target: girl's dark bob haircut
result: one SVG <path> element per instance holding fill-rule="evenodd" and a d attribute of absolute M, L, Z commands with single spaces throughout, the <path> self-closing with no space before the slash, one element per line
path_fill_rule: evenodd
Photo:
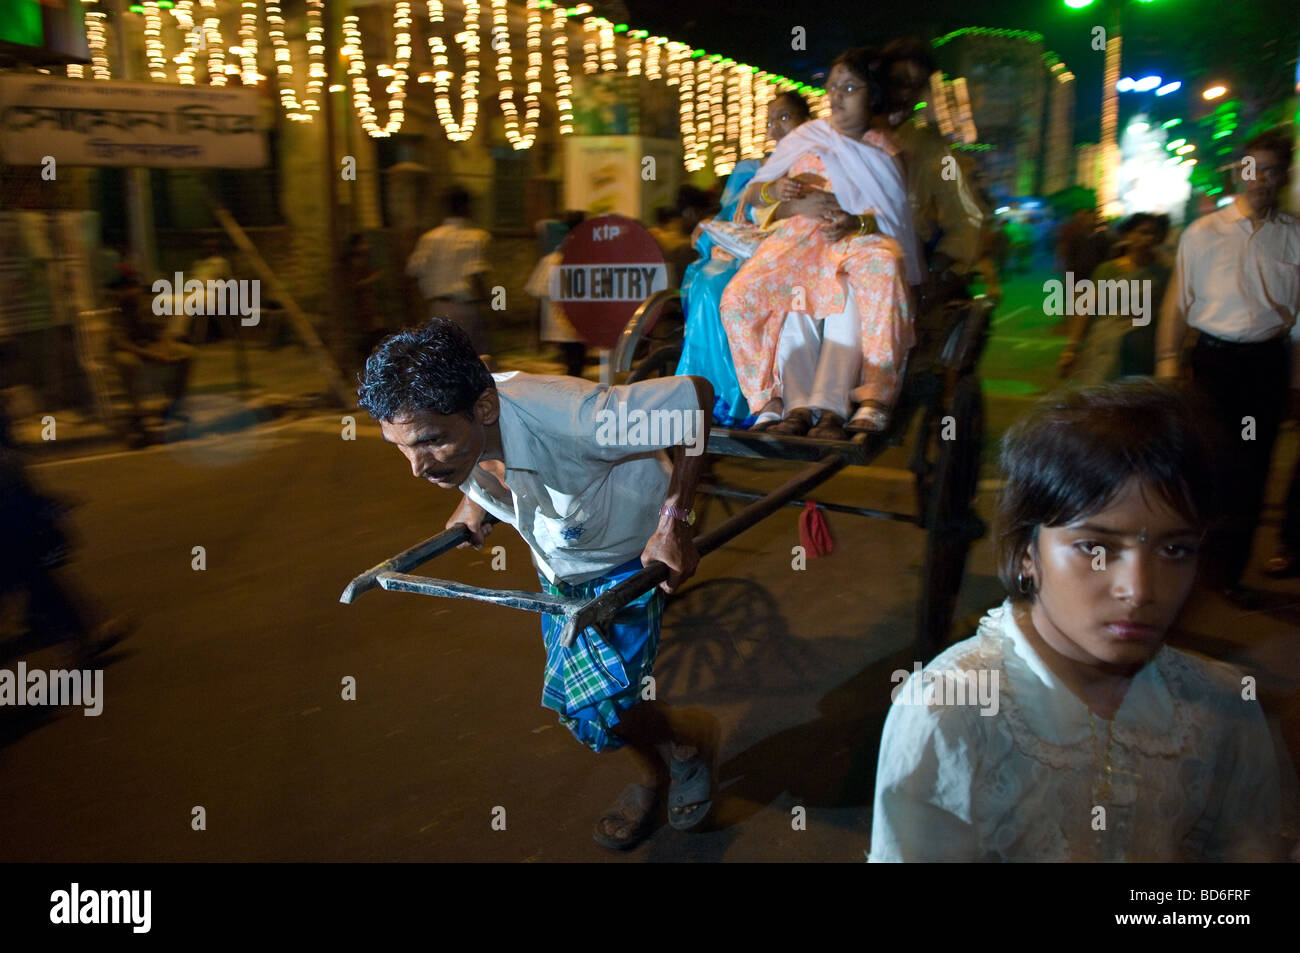
<path fill-rule="evenodd" d="M 1193 392 L 1183 386 L 1139 377 L 1056 394 L 1038 403 L 1029 415 L 1015 423 L 1002 438 L 1001 465 L 1006 481 L 998 502 L 996 538 L 999 577 L 1014 602 L 1032 602 L 1033 593 L 1021 593 L 1018 582 L 1022 559 L 1037 538 L 1039 526 L 1062 527 L 1103 511 L 1129 481 L 1134 479 L 1185 518 L 1196 529 L 1204 531 L 1214 520 L 1216 494 L 1212 416 Z"/>

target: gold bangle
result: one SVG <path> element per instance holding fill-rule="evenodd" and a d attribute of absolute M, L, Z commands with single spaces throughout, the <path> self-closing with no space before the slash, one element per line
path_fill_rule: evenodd
<path fill-rule="evenodd" d="M 778 201 L 768 194 L 768 186 L 772 183 L 768 182 L 764 182 L 760 190 L 760 198 L 764 204 L 774 204 Z"/>

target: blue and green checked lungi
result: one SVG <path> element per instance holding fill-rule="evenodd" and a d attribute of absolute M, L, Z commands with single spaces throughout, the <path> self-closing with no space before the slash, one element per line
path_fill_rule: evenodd
<path fill-rule="evenodd" d="M 542 614 L 542 632 L 546 653 L 542 705 L 557 712 L 560 720 L 579 740 L 596 752 L 621 747 L 624 742 L 610 729 L 619 722 L 618 712 L 635 706 L 642 700 L 643 678 L 651 674 L 657 653 L 664 596 L 658 586 L 629 603 L 615 618 L 602 639 L 593 627 L 578 635 L 568 649 L 559 645 L 565 619 L 562 615 Z M 602 576 L 578 584 L 552 583 L 539 574 L 544 593 L 590 600 L 643 568 L 638 557 Z"/>

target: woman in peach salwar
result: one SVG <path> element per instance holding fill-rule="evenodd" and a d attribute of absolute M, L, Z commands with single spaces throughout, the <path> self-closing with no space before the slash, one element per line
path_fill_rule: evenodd
<path fill-rule="evenodd" d="M 778 433 L 843 440 L 846 431 L 884 430 L 898 392 L 904 361 L 915 340 L 908 286 L 920 282 L 920 263 L 902 171 L 885 136 L 871 129 L 872 118 L 885 106 L 882 86 L 872 78 L 873 52 L 857 47 L 837 58 L 826 83 L 833 118 L 804 123 L 780 143 L 753 181 L 762 185 L 760 202 L 776 205 L 770 212 L 773 230 L 725 289 L 720 308 L 741 388 L 751 407 L 761 408 L 755 427 Z M 852 402 L 861 405 L 849 419 Z"/>

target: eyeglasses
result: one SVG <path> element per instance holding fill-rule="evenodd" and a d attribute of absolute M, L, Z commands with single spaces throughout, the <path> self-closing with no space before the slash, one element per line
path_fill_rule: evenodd
<path fill-rule="evenodd" d="M 845 95 L 850 95 L 865 88 L 861 84 L 850 82 L 830 85 L 826 87 L 826 93 L 839 92 Z"/>

